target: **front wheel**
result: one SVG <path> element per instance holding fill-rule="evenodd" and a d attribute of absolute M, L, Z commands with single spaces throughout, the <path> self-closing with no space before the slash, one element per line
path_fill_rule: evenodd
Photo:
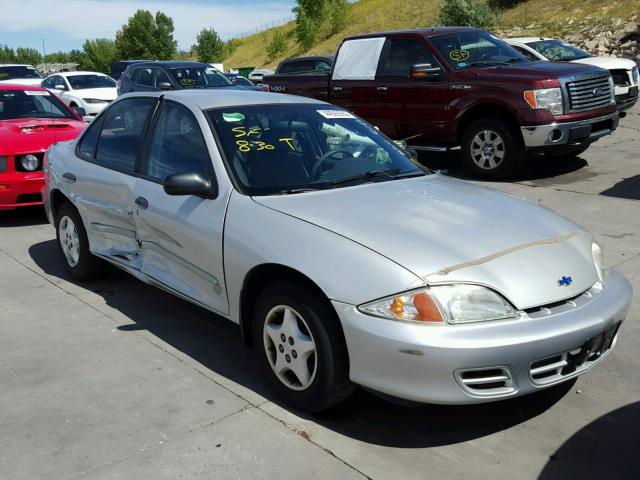
<path fill-rule="evenodd" d="M 487 179 L 501 179 L 513 173 L 522 163 L 525 157 L 525 150 L 523 142 L 518 131 L 499 119 L 489 118 L 473 122 L 466 130 L 463 135 L 461 145 L 464 166 L 477 177 Z"/>
<path fill-rule="evenodd" d="M 276 394 L 286 403 L 301 411 L 314 412 L 326 409 L 347 398 L 355 388 L 348 378 L 348 355 L 343 335 L 335 313 L 320 296 L 310 289 L 284 282 L 268 286 L 258 297 L 253 316 L 253 337 L 264 372 Z"/>

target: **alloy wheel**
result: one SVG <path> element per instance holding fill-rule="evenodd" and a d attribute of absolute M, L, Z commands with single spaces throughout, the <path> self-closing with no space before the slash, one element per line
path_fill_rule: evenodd
<path fill-rule="evenodd" d="M 492 130 L 482 130 L 473 137 L 470 150 L 472 159 L 477 166 L 485 170 L 491 170 L 495 169 L 503 162 L 505 154 L 505 144 L 503 139 L 500 134 Z"/>
<path fill-rule="evenodd" d="M 74 268 L 78 265 L 80 254 L 80 242 L 77 229 L 72 219 L 68 216 L 65 216 L 60 220 L 58 229 L 59 231 L 59 240 L 61 248 L 69 267 Z"/>

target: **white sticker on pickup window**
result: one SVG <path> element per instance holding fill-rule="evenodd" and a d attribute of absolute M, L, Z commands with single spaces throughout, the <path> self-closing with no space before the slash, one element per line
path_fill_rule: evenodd
<path fill-rule="evenodd" d="M 24 92 L 26 95 L 33 96 L 48 96 L 51 94 L 50 93 L 46 91 L 32 90 L 24 90 Z"/>
<path fill-rule="evenodd" d="M 349 112 L 342 110 L 318 110 L 317 112 L 325 118 L 328 119 L 353 119 L 356 117 Z"/>

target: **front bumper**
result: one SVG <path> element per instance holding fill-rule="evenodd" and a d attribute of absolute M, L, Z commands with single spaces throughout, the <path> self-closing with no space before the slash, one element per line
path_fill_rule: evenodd
<path fill-rule="evenodd" d="M 639 89 L 638 86 L 633 86 L 631 87 L 626 87 L 623 89 L 616 88 L 615 100 L 619 111 L 625 111 L 633 107 L 638 100 Z"/>
<path fill-rule="evenodd" d="M 42 205 L 41 189 L 44 183 L 43 173 L 41 171 L 32 173 L 0 173 L 0 211 L 5 210 L 13 210 L 18 207 L 22 207 Z"/>
<path fill-rule="evenodd" d="M 619 121 L 619 116 L 617 111 L 608 115 L 572 122 L 545 124 L 547 125 L 526 126 L 520 127 L 526 148 L 534 148 L 565 145 L 568 146 L 576 146 L 585 145 L 611 133 L 617 128 Z"/>
<path fill-rule="evenodd" d="M 360 313 L 354 306 L 337 302 L 333 302 L 342 323 L 350 359 L 350 377 L 353 382 L 388 395 L 417 402 L 449 404 L 479 403 L 528 394 L 565 381 L 585 372 L 606 357 L 610 348 L 594 359 L 584 361 L 579 365 L 574 361 L 581 347 L 597 344 L 593 339 L 603 339 L 606 331 L 610 336 L 608 346 L 613 348 L 618 327 L 627 315 L 631 303 L 632 288 L 628 281 L 614 270 L 608 270 L 606 286 L 598 293 L 550 310 L 542 315 L 528 314 L 517 320 L 480 323 L 454 326 L 419 325 L 376 318 Z M 511 376 L 501 384 L 487 390 L 475 390 L 473 381 L 481 377 L 484 370 L 500 384 L 499 375 Z M 578 367 L 573 370 L 550 369 L 564 361 L 572 361 Z M 471 388 L 462 380 L 466 377 L 471 379 Z M 537 373 L 542 370 L 549 371 L 542 376 Z"/>

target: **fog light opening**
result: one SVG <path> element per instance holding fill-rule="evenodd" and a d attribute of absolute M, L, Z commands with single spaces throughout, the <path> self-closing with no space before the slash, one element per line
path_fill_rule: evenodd
<path fill-rule="evenodd" d="M 561 130 L 557 129 L 555 129 L 549 133 L 549 137 L 548 137 L 550 141 L 555 143 L 562 139 L 563 134 Z"/>

